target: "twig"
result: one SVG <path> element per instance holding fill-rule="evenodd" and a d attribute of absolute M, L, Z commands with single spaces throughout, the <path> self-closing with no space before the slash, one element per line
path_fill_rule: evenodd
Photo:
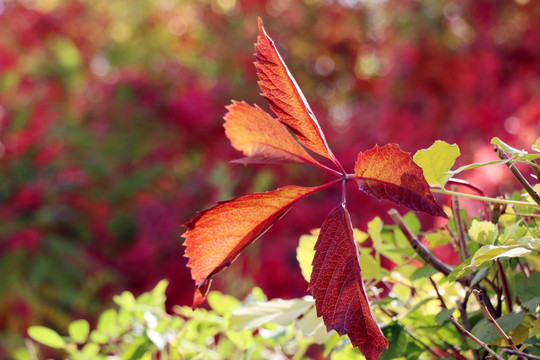
<path fill-rule="evenodd" d="M 420 344 L 427 350 L 433 354 L 437 357 L 439 357 L 439 354 L 433 350 L 430 346 L 426 345 L 423 341 L 420 340 L 418 336 L 417 336 L 411 331 L 408 328 L 404 327 L 405 332 L 414 339 L 414 340 Z"/>
<path fill-rule="evenodd" d="M 476 290 L 472 290 L 476 296 L 482 310 L 487 321 L 492 324 L 505 340 L 506 340 L 510 347 L 516 351 L 519 351 L 515 345 L 511 337 L 507 334 L 505 332 L 496 321 L 486 306 L 486 303 L 483 292 Z"/>
<path fill-rule="evenodd" d="M 390 209 L 388 213 L 404 234 L 407 239 L 417 254 L 429 264 L 442 273 L 447 276 L 453 271 L 450 267 L 443 263 L 435 256 L 424 246 L 423 246 L 404 222 L 402 218 L 396 209 Z"/>
<path fill-rule="evenodd" d="M 515 166 L 512 162 L 506 162 L 506 164 L 512 173 L 535 202 L 540 205 L 540 197 L 529 183 Z M 505 152 L 499 147 L 495 145 L 494 151 L 498 155 L 500 159 L 505 160 L 509 159 Z"/>
<path fill-rule="evenodd" d="M 471 290 L 468 290 L 463 300 L 463 302 L 457 301 L 457 307 L 460 313 L 462 322 L 464 326 L 467 331 L 470 331 L 471 328 L 466 310 L 466 305 L 468 301 L 469 297 L 471 293 Z M 480 356 L 478 350 L 474 349 L 471 349 L 473 356 L 474 360 L 479 360 Z M 464 342 L 466 343 L 466 336 L 463 332 L 459 332 Z"/>
<path fill-rule="evenodd" d="M 434 280 L 433 281 L 432 277 L 428 277 L 429 280 L 434 288 L 436 292 L 437 296 L 441 303 L 441 306 L 445 309 L 447 309 L 447 307 L 444 300 L 441 295 L 439 291 L 438 287 Z"/>
<path fill-rule="evenodd" d="M 448 319 L 450 321 L 455 325 L 459 332 L 464 334 L 470 338 L 475 342 L 482 347 L 487 351 L 495 358 L 499 360 L 503 360 L 503 358 L 491 349 L 483 342 L 477 338 L 472 334 L 464 328 L 451 316 L 449 316 Z"/>
<path fill-rule="evenodd" d="M 499 259 L 498 258 L 496 259 L 497 267 L 501 281 L 502 289 L 504 294 L 506 307 L 508 312 L 512 312 L 512 301 L 507 283 L 505 274 Z"/>
<path fill-rule="evenodd" d="M 462 259 L 463 261 L 470 257 L 468 249 L 465 242 L 465 234 L 461 220 L 461 213 L 460 208 L 459 201 L 457 196 L 453 195 L 452 198 L 452 209 L 454 217 L 454 223 L 455 223 L 459 246 L 461 251 Z M 451 186 L 452 191 L 456 192 L 457 188 L 455 184 Z"/>
<path fill-rule="evenodd" d="M 510 355 L 514 355 L 520 357 L 522 357 L 530 359 L 540 360 L 540 356 L 538 356 L 530 354 L 523 352 L 505 348 L 504 347 L 501 351 Z"/>

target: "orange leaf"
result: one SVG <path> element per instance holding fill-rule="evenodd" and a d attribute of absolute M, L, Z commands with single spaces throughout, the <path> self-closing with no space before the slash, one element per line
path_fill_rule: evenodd
<path fill-rule="evenodd" d="M 354 176 L 361 190 L 379 199 L 390 200 L 398 204 L 404 205 L 414 210 L 419 210 L 435 216 L 447 217 L 441 207 L 437 204 L 423 175 L 423 171 L 411 158 L 409 153 L 401 151 L 398 145 L 390 144 L 383 147 L 376 146 L 370 150 L 359 154 L 355 166 L 355 172 Z"/>
<path fill-rule="evenodd" d="M 262 95 L 267 99 L 272 110 L 277 116 L 278 120 L 286 126 L 295 134 L 302 145 L 318 154 L 330 159 L 341 168 L 328 146 L 327 142 L 317 121 L 302 92 L 283 61 L 275 46 L 273 41 L 266 33 L 263 27 L 262 21 L 259 17 L 259 36 L 255 45 L 256 67 L 259 79 L 259 85 L 262 91 Z"/>
<path fill-rule="evenodd" d="M 382 333 L 373 317 L 365 291 L 359 261 L 358 252 L 349 213 L 342 203 L 330 213 L 321 228 L 315 247 L 315 255 L 313 261 L 313 269 L 310 281 L 310 290 L 314 298 L 318 317 L 322 316 L 328 330 L 336 330 L 340 335 L 347 334 L 353 346 L 358 347 L 367 360 L 377 359 L 383 350 L 388 347 L 388 342 Z"/>
<path fill-rule="evenodd" d="M 262 110 L 258 107 L 253 107 L 243 102 L 239 102 L 233 101 L 232 105 L 227 106 L 228 112 L 225 117 L 225 124 L 224 124 L 226 135 L 230 140 L 234 148 L 243 152 L 246 157 L 241 159 L 236 160 L 233 162 L 246 163 L 305 163 L 318 164 L 294 138 L 281 123 Z"/>
<path fill-rule="evenodd" d="M 202 212 L 196 217 L 184 226 L 188 229 L 182 236 L 186 239 L 183 246 L 186 246 L 185 256 L 189 258 L 187 266 L 191 268 L 191 274 L 196 283 L 197 289 L 194 299 L 194 307 L 198 306 L 204 300 L 213 276 L 231 263 L 243 249 L 254 241 L 261 235 L 276 221 L 288 211 L 293 204 L 299 200 L 332 184 L 332 182 L 318 187 L 287 186 L 276 190 L 263 193 L 255 193 L 219 203 L 215 206 Z"/>

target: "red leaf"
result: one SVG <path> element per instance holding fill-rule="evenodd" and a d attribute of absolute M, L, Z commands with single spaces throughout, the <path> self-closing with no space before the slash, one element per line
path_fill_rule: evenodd
<path fill-rule="evenodd" d="M 367 360 L 377 359 L 383 350 L 388 347 L 388 343 L 373 317 L 363 284 L 356 242 L 354 236 L 349 214 L 343 204 L 333 210 L 328 216 L 321 228 L 315 247 L 315 255 L 313 261 L 313 268 L 310 283 L 310 289 L 315 301 L 318 316 L 322 316 L 328 330 L 336 330 L 340 335 L 347 334 L 353 346 L 358 347 Z"/>
<path fill-rule="evenodd" d="M 295 134 L 302 145 L 318 154 L 330 159 L 337 165 L 337 161 L 329 148 L 321 128 L 298 85 L 286 66 L 276 48 L 273 41 L 266 33 L 263 27 L 262 21 L 259 17 L 259 36 L 255 45 L 256 67 L 259 79 L 259 85 L 262 91 L 262 95 L 267 99 L 273 112 L 277 115 L 278 120 L 286 126 Z"/>
<path fill-rule="evenodd" d="M 196 283 L 197 289 L 194 299 L 194 308 L 204 301 L 212 277 L 232 262 L 244 248 L 253 242 L 261 235 L 276 221 L 287 212 L 295 202 L 332 184 L 332 182 L 318 187 L 310 187 L 288 186 L 272 191 L 263 193 L 255 193 L 219 203 L 215 206 L 202 212 L 195 218 L 188 223 L 184 225 L 188 230 L 182 235 L 186 239 L 184 243 L 186 247 L 185 256 L 189 258 L 187 266 L 191 268 L 191 274 Z"/>
<path fill-rule="evenodd" d="M 390 144 L 383 147 L 376 146 L 372 149 L 363 153 L 359 153 L 355 166 L 355 178 L 361 190 L 379 199 L 390 200 L 398 204 L 404 205 L 414 210 L 420 210 L 435 216 L 447 217 L 443 210 L 436 202 L 423 175 L 422 169 L 412 161 L 409 153 L 401 151 L 398 145 Z"/>
<path fill-rule="evenodd" d="M 318 164 L 296 140 L 292 136 L 281 123 L 262 110 L 258 107 L 253 107 L 243 102 L 237 102 L 233 101 L 232 105 L 227 106 L 228 112 L 225 117 L 225 124 L 224 124 L 226 135 L 230 140 L 234 148 L 243 152 L 246 157 L 234 161 L 241 163 L 307 163 Z"/>

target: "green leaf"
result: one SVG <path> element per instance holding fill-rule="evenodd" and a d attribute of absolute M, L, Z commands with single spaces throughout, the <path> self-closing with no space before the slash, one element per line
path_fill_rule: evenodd
<path fill-rule="evenodd" d="M 435 185 L 443 188 L 447 181 L 452 177 L 448 172 L 454 164 L 456 159 L 460 156 L 460 152 L 459 147 L 455 144 L 449 144 L 443 141 L 437 140 L 430 148 L 417 151 L 413 158 L 414 162 L 422 168 L 425 179 L 431 185 Z"/>
<path fill-rule="evenodd" d="M 302 235 L 299 240 L 299 242 L 296 253 L 296 257 L 298 262 L 301 269 L 301 272 L 305 280 L 306 280 L 309 284 L 312 270 L 312 263 L 315 253 L 314 247 L 317 240 L 319 229 L 311 230 L 311 235 Z"/>
<path fill-rule="evenodd" d="M 526 278 L 523 274 L 515 274 L 514 279 L 516 292 L 519 296 L 522 302 L 527 302 L 531 300 L 536 297 L 540 297 L 540 286 L 537 285 L 540 283 L 540 272 L 536 271 Z"/>
<path fill-rule="evenodd" d="M 102 313 L 98 319 L 97 326 L 97 330 L 103 333 L 108 335 L 112 335 L 116 334 L 118 328 L 117 319 L 117 313 L 115 309 L 107 309 Z"/>
<path fill-rule="evenodd" d="M 318 344 L 323 344 L 334 334 L 338 334 L 333 330 L 328 332 L 326 327 L 321 317 L 317 317 L 315 308 L 311 307 L 297 322 L 297 326 L 301 331 L 304 335 L 312 337 L 314 342 Z"/>
<path fill-rule="evenodd" d="M 485 319 L 482 319 L 474 326 L 471 332 L 480 340 L 485 343 L 492 342 L 498 339 L 501 335 L 494 326 Z M 521 324 L 524 318 L 525 313 L 521 312 L 522 313 L 512 313 L 506 314 L 496 320 L 500 327 L 507 333 L 508 333 L 515 328 Z M 479 348 L 479 345 L 471 342 L 468 343 L 475 348 Z"/>
<path fill-rule="evenodd" d="M 472 258 L 470 266 L 473 270 L 482 265 L 486 262 L 495 260 L 495 259 L 503 257 L 522 257 L 532 252 L 530 250 L 522 246 L 516 245 L 504 246 L 484 245 L 476 252 Z"/>
<path fill-rule="evenodd" d="M 470 227 L 468 231 L 469 237 L 474 241 L 481 244 L 486 245 L 494 245 L 498 232 L 496 228 L 495 224 L 489 221 L 477 221 L 475 218 L 472 222 Z"/>
<path fill-rule="evenodd" d="M 408 343 L 408 338 L 404 328 L 396 322 L 386 326 L 381 329 L 386 338 L 388 339 L 389 345 L 388 349 L 384 349 L 378 360 L 392 360 L 397 358 L 405 353 Z"/>
<path fill-rule="evenodd" d="M 233 344 L 238 348 L 243 351 L 247 350 L 253 345 L 254 341 L 252 331 L 248 330 L 242 330 L 240 331 L 226 331 L 226 335 Z"/>
<path fill-rule="evenodd" d="M 530 312 L 535 313 L 537 308 L 540 303 L 540 295 L 539 297 L 535 297 L 528 301 L 523 303 L 522 304 L 521 306 L 529 310 Z"/>
<path fill-rule="evenodd" d="M 234 297 L 229 295 L 223 294 L 217 291 L 211 291 L 207 296 L 208 303 L 213 310 L 219 315 L 224 315 L 231 312 L 235 309 L 240 307 L 242 304 L 242 302 Z"/>
<path fill-rule="evenodd" d="M 430 266 L 426 265 L 421 267 L 416 270 L 411 274 L 410 279 L 412 281 L 427 277 L 430 277 L 438 273 L 439 271 Z"/>
<path fill-rule="evenodd" d="M 376 279 L 381 279 L 381 269 L 380 265 L 374 257 L 368 253 L 362 251 L 359 257 L 360 262 L 362 271 L 362 276 L 365 281 Z"/>
<path fill-rule="evenodd" d="M 540 152 L 540 136 L 536 141 L 534 145 L 532 147 L 533 150 L 539 152 Z"/>
<path fill-rule="evenodd" d="M 456 308 L 452 308 L 448 309 L 443 309 L 435 316 L 435 320 L 437 324 L 439 326 L 443 324 L 448 318 L 450 316 L 454 313 L 455 309 Z"/>
<path fill-rule="evenodd" d="M 68 327 L 68 332 L 71 339 L 78 344 L 81 344 L 85 342 L 88 336 L 89 332 L 89 322 L 83 319 L 81 319 L 71 322 Z"/>
<path fill-rule="evenodd" d="M 373 247 L 374 247 L 376 251 L 380 252 L 382 243 L 382 240 L 381 233 L 383 229 L 383 223 L 380 217 L 375 217 L 369 222 L 367 226 L 368 228 L 368 233 L 373 243 Z"/>
<path fill-rule="evenodd" d="M 32 339 L 45 345 L 54 348 L 63 349 L 66 345 L 65 340 L 55 331 L 46 327 L 40 326 L 32 326 L 28 328 L 28 334 Z"/>
<path fill-rule="evenodd" d="M 496 145 L 497 145 L 501 148 L 506 152 L 509 153 L 513 156 L 517 157 L 521 157 L 527 154 L 528 153 L 524 150 L 520 150 L 516 149 L 505 143 L 497 137 L 495 137 L 491 139 L 491 144 Z"/>
<path fill-rule="evenodd" d="M 536 159 L 540 157 L 540 154 L 528 154 L 528 152 L 524 150 L 520 150 L 516 149 L 505 143 L 503 141 L 496 137 L 495 137 L 491 139 L 491 144 L 497 145 L 501 148 L 506 152 L 511 154 L 513 158 L 516 158 L 524 160 L 532 160 Z"/>
<path fill-rule="evenodd" d="M 282 325 L 286 325 L 290 324 L 307 311 L 314 303 L 312 299 L 307 298 L 303 299 L 293 299 L 289 300 L 275 299 L 265 302 L 254 302 L 243 307 L 233 311 L 229 323 L 230 330 L 253 330 L 267 323 L 272 322 Z"/>

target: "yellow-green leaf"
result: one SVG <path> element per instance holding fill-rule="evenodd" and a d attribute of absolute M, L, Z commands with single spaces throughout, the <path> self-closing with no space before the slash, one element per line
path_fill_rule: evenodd
<path fill-rule="evenodd" d="M 311 231 L 311 235 L 302 235 L 299 240 L 299 244 L 297 250 L 296 257 L 301 269 L 301 272 L 305 280 L 306 280 L 309 284 L 312 270 L 312 263 L 315 253 L 314 247 L 318 237 L 319 229 L 315 229 Z"/>
<path fill-rule="evenodd" d="M 32 339 L 49 347 L 61 349 L 65 347 L 66 343 L 62 337 L 58 333 L 51 329 L 41 326 L 31 326 L 28 330 L 28 334 Z"/>
<path fill-rule="evenodd" d="M 474 241 L 481 244 L 486 245 L 493 245 L 497 236 L 498 231 L 493 223 L 489 221 L 481 221 L 473 220 L 470 228 L 468 232 L 470 238 Z"/>
<path fill-rule="evenodd" d="M 83 319 L 72 321 L 69 325 L 68 330 L 69 335 L 73 341 L 79 344 L 84 343 L 87 339 L 89 332 L 89 322 Z"/>
<path fill-rule="evenodd" d="M 414 162 L 422 168 L 424 176 L 428 184 L 443 187 L 450 178 L 452 176 L 448 172 L 454 164 L 456 159 L 460 156 L 460 152 L 459 147 L 455 144 L 449 144 L 443 141 L 437 140 L 430 148 L 417 151 L 413 158 Z"/>

